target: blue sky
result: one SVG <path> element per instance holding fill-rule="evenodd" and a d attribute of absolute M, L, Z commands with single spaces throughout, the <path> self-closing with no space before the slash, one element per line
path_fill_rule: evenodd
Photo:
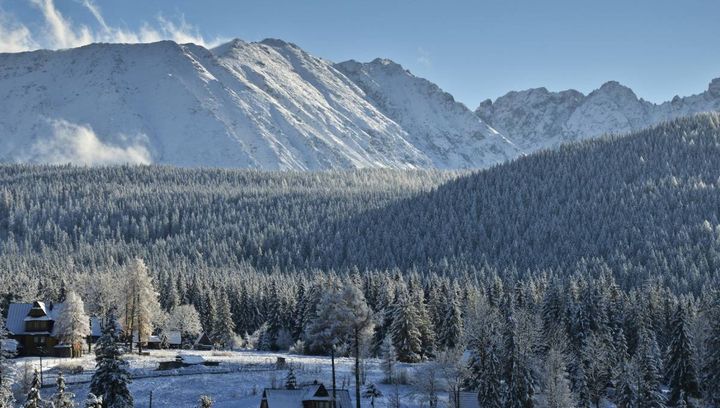
<path fill-rule="evenodd" d="M 712 0 L 605 0 L 601 1 L 563 0 L 432 1 L 426 0 L 281 0 L 174 0 L 54 0 L 0 0 L 0 22 L 7 28 L 27 28 L 35 47 L 62 47 L 44 37 L 50 35 L 41 7 L 51 4 L 71 26 L 79 39 L 82 35 L 81 25 L 93 34 L 101 31 L 100 24 L 86 5 L 94 5 L 108 27 L 132 33 L 169 22 L 208 43 L 236 37 L 252 41 L 273 37 L 293 42 L 315 55 L 335 61 L 350 59 L 368 61 L 378 57 L 391 58 L 414 73 L 434 82 L 473 109 L 485 98 L 495 98 L 509 91 L 544 86 L 551 90 L 575 88 L 587 93 L 608 80 L 616 80 L 633 88 L 640 97 L 656 102 L 704 91 L 712 78 L 720 76 L 720 25 L 716 20 L 720 13 L 720 1 Z M 167 29 L 156 28 L 159 36 L 170 36 Z"/>

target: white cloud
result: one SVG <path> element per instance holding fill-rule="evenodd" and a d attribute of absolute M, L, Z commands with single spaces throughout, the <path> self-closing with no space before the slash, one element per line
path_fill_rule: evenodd
<path fill-rule="evenodd" d="M 81 165 L 87 165 L 138 164 L 151 164 L 151 156 L 147 149 L 138 143 L 131 144 L 127 138 L 119 137 L 125 140 L 127 146 L 118 146 L 102 142 L 90 127 L 73 123 L 63 120 L 49 120 L 52 136 L 47 139 L 41 140 L 34 144 L 29 155 L 24 161 L 57 164 L 71 163 Z"/>
<path fill-rule="evenodd" d="M 13 17 L 0 10 L 0 52 L 19 52 L 37 48 L 38 46 L 33 40 L 29 29 L 24 25 L 13 22 Z"/>
<path fill-rule="evenodd" d="M 179 43 L 193 43 L 211 48 L 223 41 L 219 38 L 209 42 L 202 36 L 197 28 L 185 21 L 184 17 L 180 16 L 177 20 L 171 20 L 161 15 L 156 17 L 154 24 L 146 22 L 136 31 L 112 26 L 108 24 L 103 15 L 101 10 L 93 0 L 79 0 L 94 18 L 97 24 L 97 28 L 92 28 L 82 24 L 78 25 L 62 14 L 55 4 L 54 0 L 28 0 L 42 15 L 44 23 L 43 29 L 39 33 L 34 33 L 24 24 L 16 19 L 11 15 L 0 10 L 0 52 L 16 52 L 44 48 L 56 49 L 63 48 L 71 48 L 97 42 L 118 43 L 144 43 L 169 39 Z"/>

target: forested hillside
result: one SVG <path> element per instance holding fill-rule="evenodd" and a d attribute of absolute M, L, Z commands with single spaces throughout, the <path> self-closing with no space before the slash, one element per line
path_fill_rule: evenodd
<path fill-rule="evenodd" d="M 0 233 L 3 270 L 52 273 L 70 259 L 78 272 L 121 263 L 125 257 L 141 256 L 153 267 L 192 266 L 233 268 L 243 265 L 263 270 L 280 269 L 284 271 L 367 269 L 413 269 L 457 275 L 484 268 L 499 271 L 500 275 L 544 271 L 562 273 L 611 270 L 623 285 L 634 286 L 650 276 L 666 277 L 683 289 L 699 290 L 705 280 L 716 276 L 720 260 L 720 195 L 720 119 L 716 113 L 678 120 L 629 136 L 587 142 L 537 154 L 470 175 L 435 172 L 368 171 L 307 173 L 177 169 L 168 167 L 127 167 L 83 168 L 9 165 L 0 167 Z"/>
<path fill-rule="evenodd" d="M 544 152 L 473 174 L 376 170 L 308 173 L 188 169 L 152 166 L 91 168 L 9 165 L 0 167 L 0 307 L 17 300 L 63 300 L 71 290 L 81 295 L 90 314 L 99 315 L 124 305 L 127 281 L 141 272 L 157 307 L 152 327 L 166 331 L 184 310 L 192 311 L 201 328 L 220 346 L 317 353 L 325 350 L 317 346 L 323 316 L 341 310 L 367 310 L 370 331 L 363 354 L 383 357 L 383 364 L 446 359 L 470 350 L 470 362 L 452 357 L 459 373 L 455 387 L 476 390 L 483 406 L 532 406 L 542 400 L 552 407 L 595 406 L 607 399 L 621 406 L 657 406 L 698 403 L 701 397 L 711 406 L 720 406 L 720 347 L 718 272 L 720 261 L 720 115 L 713 114 L 678 120 L 626 137 L 593 141 Z M 337 338 L 339 354 L 349 354 L 353 339 Z"/>

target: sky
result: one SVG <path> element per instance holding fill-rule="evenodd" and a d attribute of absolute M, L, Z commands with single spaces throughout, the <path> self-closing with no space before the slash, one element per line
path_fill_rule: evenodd
<path fill-rule="evenodd" d="M 485 98 L 494 99 L 510 91 L 543 86 L 554 91 L 572 88 L 588 93 L 608 80 L 616 80 L 634 90 L 638 96 L 653 102 L 704 92 L 711 79 L 720 76 L 720 1 L 714 0 L 487 0 L 465 1 L 443 0 L 42 0 L 0 0 L 0 53 L 42 48 L 67 48 L 97 41 L 112 42 L 146 42 L 164 39 L 199 43 L 209 47 L 234 38 L 250 41 L 278 38 L 294 43 L 314 55 L 336 62 L 352 59 L 365 62 L 378 57 L 393 59 L 416 75 L 429 79 L 473 109 Z"/>

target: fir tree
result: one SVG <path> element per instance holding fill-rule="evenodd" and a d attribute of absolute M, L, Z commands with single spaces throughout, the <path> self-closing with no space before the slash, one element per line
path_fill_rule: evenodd
<path fill-rule="evenodd" d="M 371 407 L 375 408 L 375 399 L 383 396 L 382 392 L 373 384 L 371 383 L 365 387 L 365 389 L 362 394 L 363 398 L 368 398 L 370 399 Z"/>
<path fill-rule="evenodd" d="M 397 355 L 398 360 L 404 362 L 417 362 L 421 360 L 422 348 L 421 332 L 418 326 L 419 318 L 415 305 L 406 297 L 402 297 L 393 307 L 393 321 L 390 329 Z"/>
<path fill-rule="evenodd" d="M 285 386 L 286 389 L 291 390 L 297 389 L 297 379 L 295 375 L 294 369 L 291 367 L 289 367 L 288 372 L 286 377 Z"/>
<path fill-rule="evenodd" d="M 443 329 L 441 336 L 441 344 L 447 349 L 458 347 L 462 341 L 463 335 L 463 324 L 462 313 L 456 297 L 452 296 L 448 303 L 442 327 Z"/>
<path fill-rule="evenodd" d="M 213 404 L 213 401 L 211 397 L 206 395 L 204 395 L 200 397 L 199 406 L 201 408 L 211 408 Z"/>
<path fill-rule="evenodd" d="M 678 304 L 671 326 L 672 328 L 667 361 L 667 378 L 669 379 L 670 393 L 669 403 L 673 405 L 677 405 L 681 398 L 687 403 L 686 397 L 699 397 L 699 388 L 695 363 L 695 351 L 694 342 L 690 330 L 687 313 L 682 304 Z"/>
<path fill-rule="evenodd" d="M 639 408 L 638 401 L 638 384 L 639 373 L 633 361 L 630 361 L 624 364 L 623 369 L 618 382 L 616 402 L 619 408 Z"/>
<path fill-rule="evenodd" d="M 85 402 L 85 408 L 103 408 L 102 399 L 102 398 L 97 396 L 92 393 L 89 393 L 87 398 Z"/>
<path fill-rule="evenodd" d="M 501 361 L 502 351 L 499 344 L 498 333 L 492 325 L 483 334 L 480 338 L 472 342 L 469 366 L 470 373 L 468 381 L 470 388 L 478 390 L 478 399 L 481 407 L 494 408 L 500 408 L 504 407 L 503 400 L 502 376 L 497 374 L 503 370 Z"/>
<path fill-rule="evenodd" d="M 717 309 L 714 314 L 710 314 L 708 333 L 705 342 L 706 355 L 704 360 L 703 369 L 703 381 L 704 399 L 710 404 L 720 406 L 720 303 L 718 303 Z"/>
<path fill-rule="evenodd" d="M 56 382 L 57 392 L 53 395 L 52 400 L 55 408 L 74 408 L 76 405 L 74 401 L 75 394 L 65 391 L 65 380 L 62 372 L 59 372 Z"/>
<path fill-rule="evenodd" d="M 563 408 L 576 406 L 575 398 L 571 391 L 569 376 L 566 366 L 566 358 L 561 351 L 553 347 L 550 350 L 546 359 L 545 368 L 545 395 L 547 400 L 548 408 Z"/>
<path fill-rule="evenodd" d="M 638 362 L 639 379 L 638 388 L 638 406 L 645 408 L 666 408 L 665 398 L 660 389 L 661 379 L 660 369 L 662 365 L 660 359 L 660 354 L 654 334 L 647 329 L 643 329 L 640 335 L 639 343 L 636 357 Z"/>
<path fill-rule="evenodd" d="M 12 355 L 2 346 L 7 341 L 7 332 L 2 308 L 0 308 L 0 408 L 10 408 L 14 401 L 12 390 L 12 386 L 10 372 L 11 368 L 8 359 Z"/>
<path fill-rule="evenodd" d="M 127 367 L 128 363 L 122 359 L 122 351 L 118 345 L 118 338 L 115 325 L 116 319 L 114 314 L 111 310 L 106 319 L 102 335 L 99 340 L 95 351 L 96 357 L 96 370 L 91 379 L 90 390 L 92 394 L 102 399 L 103 408 L 129 408 L 133 406 L 133 398 L 128 389 L 128 385 L 131 381 Z"/>
<path fill-rule="evenodd" d="M 230 305 L 227 294 L 222 290 L 218 297 L 218 304 L 217 313 L 214 317 L 213 330 L 211 337 L 215 343 L 219 345 L 223 349 L 228 349 L 233 346 L 235 333 L 234 332 L 235 328 Z"/>
<path fill-rule="evenodd" d="M 25 408 L 40 408 L 44 407 L 44 403 L 41 397 L 40 392 L 41 387 L 39 371 L 35 369 L 28 393 L 27 392 L 26 400 L 23 406 Z"/>

